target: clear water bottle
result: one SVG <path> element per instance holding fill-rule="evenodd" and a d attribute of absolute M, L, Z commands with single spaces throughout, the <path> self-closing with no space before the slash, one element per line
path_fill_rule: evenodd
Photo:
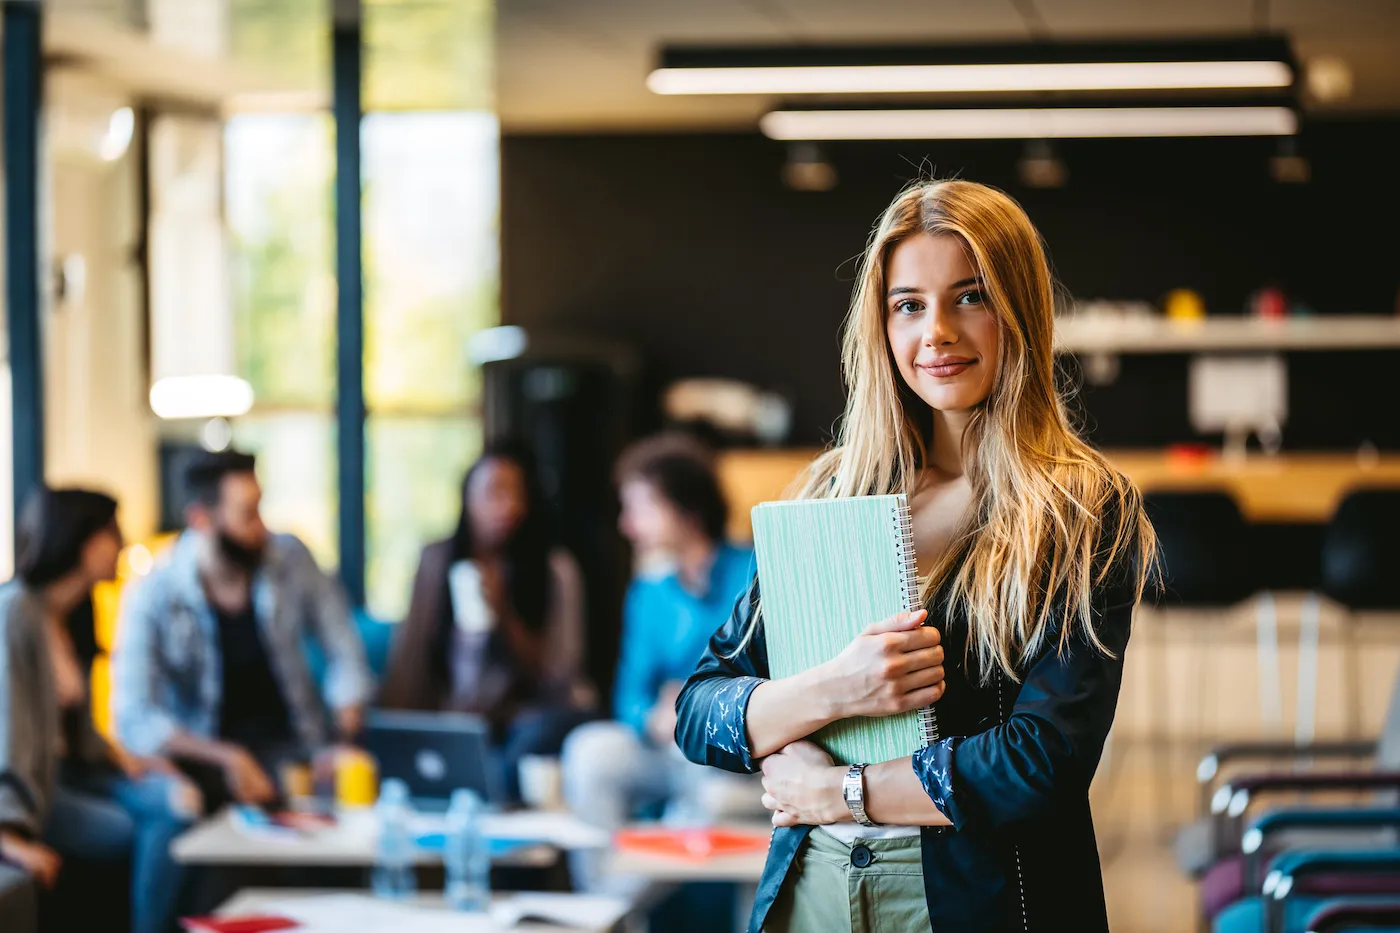
<path fill-rule="evenodd" d="M 469 789 L 458 789 L 452 794 L 447 815 L 444 850 L 445 880 L 445 897 L 449 908 L 460 911 L 484 912 L 489 909 L 490 893 L 490 854 L 489 841 L 483 831 L 484 806 L 480 797 Z"/>
<path fill-rule="evenodd" d="M 413 813 L 407 787 L 402 780 L 390 779 L 383 782 L 375 809 L 375 813 L 379 827 L 379 834 L 371 876 L 371 884 L 376 897 L 399 900 L 410 898 L 416 890 L 415 864 L 416 844 L 411 823 Z"/>

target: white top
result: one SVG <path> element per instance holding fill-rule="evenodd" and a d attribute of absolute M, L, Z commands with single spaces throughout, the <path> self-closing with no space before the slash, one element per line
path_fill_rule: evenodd
<path fill-rule="evenodd" d="M 907 825 L 880 825 L 873 827 L 865 827 L 853 821 L 822 825 L 816 827 L 849 846 L 860 840 L 874 840 L 904 838 L 918 835 L 922 827 Z"/>
<path fill-rule="evenodd" d="M 484 597 L 480 570 L 476 563 L 470 560 L 458 560 L 449 569 L 448 580 L 453 617 L 458 630 L 466 634 L 479 634 L 491 632 L 496 623 L 494 612 Z"/>

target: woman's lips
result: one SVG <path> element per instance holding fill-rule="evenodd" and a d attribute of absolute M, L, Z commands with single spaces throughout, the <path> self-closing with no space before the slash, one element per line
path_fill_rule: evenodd
<path fill-rule="evenodd" d="M 976 360 L 967 358 L 943 358 L 924 364 L 918 364 L 918 368 L 935 377 L 944 378 L 956 376 L 975 364 Z"/>

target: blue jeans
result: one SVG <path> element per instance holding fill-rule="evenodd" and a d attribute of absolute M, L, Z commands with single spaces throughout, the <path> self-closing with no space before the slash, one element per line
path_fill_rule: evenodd
<path fill-rule="evenodd" d="M 176 813 L 171 804 L 173 781 L 166 775 L 148 775 L 135 781 L 115 772 L 69 769 L 56 791 L 43 839 L 65 859 L 85 863 L 131 861 L 131 933 L 166 933 L 175 923 L 184 872 L 170 855 L 170 842 L 190 825 L 188 819 Z"/>

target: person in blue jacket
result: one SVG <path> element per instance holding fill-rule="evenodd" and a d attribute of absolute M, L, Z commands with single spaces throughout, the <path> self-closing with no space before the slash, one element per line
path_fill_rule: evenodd
<path fill-rule="evenodd" d="M 849 397 L 837 444 L 813 463 L 796 495 L 808 498 L 907 493 L 925 609 L 870 623 L 839 656 L 802 674 L 770 679 L 757 577 L 718 632 L 678 698 L 677 742 L 689 759 L 734 772 L 763 771 L 764 800 L 775 828 L 751 918 L 752 931 L 1100 931 L 1109 928 L 1087 792 L 1115 714 L 1132 614 L 1154 557 L 1155 540 L 1135 487 L 1075 432 L 1056 388 L 1053 354 L 1053 288 L 1047 257 L 1037 233 L 1019 204 L 1000 191 L 967 181 L 925 181 L 907 188 L 886 210 L 869 241 L 846 326 L 842 356 Z M 940 739 L 900 760 L 839 765 L 807 738 L 832 720 L 902 713 L 936 701 Z"/>
<path fill-rule="evenodd" d="M 726 619 L 736 597 L 746 590 L 753 568 L 753 551 L 725 540 L 728 508 L 707 447 L 685 435 L 667 434 L 640 441 L 623 453 L 615 472 L 621 504 L 618 527 L 633 545 L 639 569 L 626 594 L 620 655 L 613 693 L 613 720 L 581 725 L 566 741 L 563 753 L 564 792 L 573 812 L 595 824 L 612 830 L 657 807 L 667 821 L 685 823 L 762 813 L 759 782 L 695 766 L 681 757 L 672 740 L 676 722 L 675 701 L 683 682 L 703 654 L 716 627 Z M 598 887 L 598 859 L 576 858 L 573 865 L 583 887 Z"/>

